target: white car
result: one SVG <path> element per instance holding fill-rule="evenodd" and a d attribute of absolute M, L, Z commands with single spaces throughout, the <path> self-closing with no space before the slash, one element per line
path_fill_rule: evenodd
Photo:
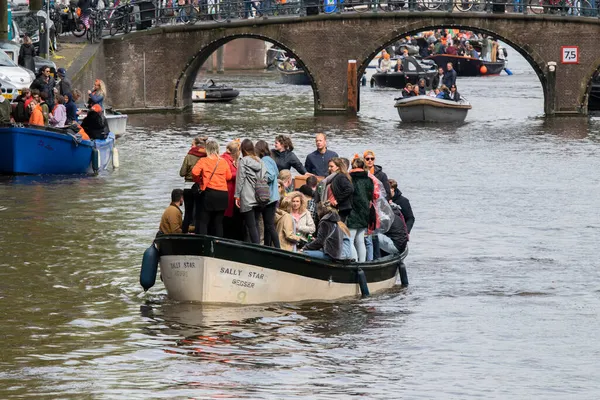
<path fill-rule="evenodd" d="M 4 97 L 11 100 L 17 97 L 20 93 L 21 89 L 30 87 L 35 77 L 33 72 L 14 63 L 10 57 L 5 52 L 0 50 L 0 83 L 2 84 L 1 91 Z"/>

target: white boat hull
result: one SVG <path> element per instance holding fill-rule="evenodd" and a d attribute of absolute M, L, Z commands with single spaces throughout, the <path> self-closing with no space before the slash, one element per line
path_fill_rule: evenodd
<path fill-rule="evenodd" d="M 169 297 L 177 301 L 187 301 L 211 303 L 256 304 L 275 302 L 290 302 L 314 300 L 333 300 L 343 298 L 360 296 L 361 292 L 358 283 L 341 283 L 317 279 L 268 268 L 204 256 L 173 255 L 160 257 L 160 267 L 161 275 Z M 368 283 L 371 294 L 393 287 L 396 283 L 398 273 L 391 278 L 378 282 Z"/>
<path fill-rule="evenodd" d="M 125 114 L 105 114 L 110 131 L 117 136 L 123 135 L 126 131 L 127 127 L 127 122 L 128 116 Z"/>
<path fill-rule="evenodd" d="M 428 96 L 417 96 L 397 101 L 395 107 L 397 108 L 400 119 L 404 122 L 426 122 L 449 123 L 459 123 L 463 122 L 472 106 L 467 102 L 456 102 L 449 100 L 444 100 L 435 98 Z"/>

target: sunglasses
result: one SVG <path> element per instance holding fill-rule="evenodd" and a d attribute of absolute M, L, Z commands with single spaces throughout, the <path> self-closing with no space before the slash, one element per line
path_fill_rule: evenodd
<path fill-rule="evenodd" d="M 365 157 L 366 162 L 367 161 L 372 161 L 376 159 L 373 157 Z"/>

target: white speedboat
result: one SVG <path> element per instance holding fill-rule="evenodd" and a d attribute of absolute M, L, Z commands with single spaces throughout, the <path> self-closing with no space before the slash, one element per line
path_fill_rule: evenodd
<path fill-rule="evenodd" d="M 411 97 L 398 99 L 395 104 L 400 118 L 403 122 L 430 122 L 453 123 L 464 122 L 468 112 L 472 108 L 469 102 L 465 100 L 457 101 L 441 99 L 425 95 Z"/>
<path fill-rule="evenodd" d="M 158 236 L 153 244 L 144 254 L 140 276 L 140 283 L 146 291 L 154 285 L 159 262 L 161 278 L 171 299 L 178 301 L 191 301 L 205 303 L 256 304 L 276 302 L 291 302 L 315 300 L 331 300 L 369 295 L 395 286 L 399 273 L 402 284 L 407 285 L 408 281 L 403 259 L 406 254 L 387 256 L 371 262 L 361 263 L 330 261 L 312 258 L 302 254 L 269 247 L 226 239 L 202 235 L 175 234 Z"/>

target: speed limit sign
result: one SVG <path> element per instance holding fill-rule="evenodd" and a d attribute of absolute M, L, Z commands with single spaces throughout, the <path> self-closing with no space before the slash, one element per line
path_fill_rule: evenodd
<path fill-rule="evenodd" d="M 579 57 L 578 46 L 563 46 L 561 47 L 562 59 L 562 64 L 578 64 L 579 62 Z"/>

